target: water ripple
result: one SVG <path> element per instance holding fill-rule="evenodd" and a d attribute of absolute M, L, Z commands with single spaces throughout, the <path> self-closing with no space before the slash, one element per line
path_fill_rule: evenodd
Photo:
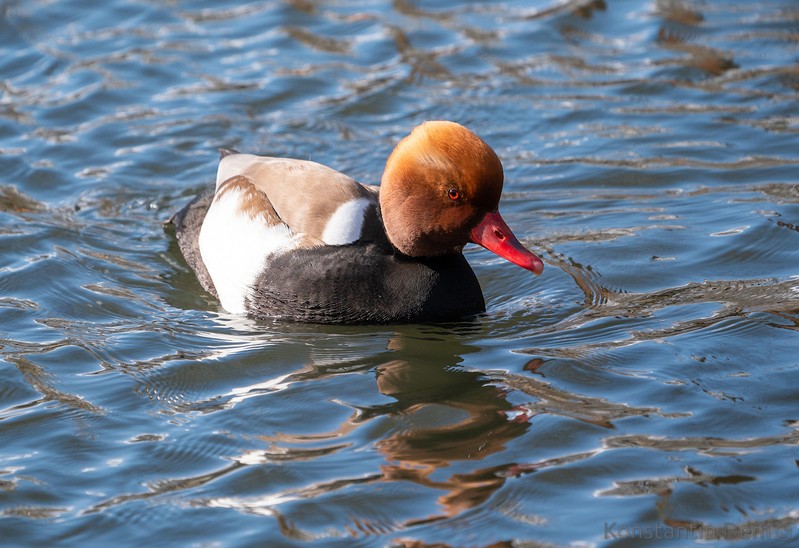
<path fill-rule="evenodd" d="M 788 0 L 620 3 L 599 0 L 476 2 L 312 2 L 301 0 L 231 6 L 115 0 L 97 9 L 69 0 L 5 4 L 0 26 L 7 52 L 0 60 L 0 417 L 0 510 L 7 544 L 128 543 L 267 545 L 318 540 L 333 544 L 425 545 L 608 544 L 604 526 L 685 534 L 684 538 L 758 541 L 796 531 L 795 498 L 796 407 L 798 314 L 797 247 L 799 188 L 796 179 L 797 7 Z M 423 119 L 455 119 L 473 128 L 496 149 L 506 169 L 502 213 L 519 238 L 548 263 L 543 277 L 529 276 L 475 245 L 465 249 L 486 295 L 487 313 L 447 325 L 329 327 L 249 320 L 226 314 L 199 285 L 161 222 L 214 179 L 218 147 L 317 160 L 375 184 L 397 139 Z"/>

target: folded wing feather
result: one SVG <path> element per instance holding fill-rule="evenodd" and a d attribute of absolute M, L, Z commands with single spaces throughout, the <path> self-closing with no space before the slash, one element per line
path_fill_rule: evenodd
<path fill-rule="evenodd" d="M 367 187 L 340 172 L 315 162 L 293 159 L 264 157 L 246 154 L 230 154 L 220 160 L 217 177 L 217 190 L 229 178 L 241 175 L 249 179 L 258 190 L 263 193 L 279 218 L 296 234 L 302 234 L 330 245 L 339 245 L 355 242 L 374 229 L 377 219 L 377 193 L 375 187 Z"/>

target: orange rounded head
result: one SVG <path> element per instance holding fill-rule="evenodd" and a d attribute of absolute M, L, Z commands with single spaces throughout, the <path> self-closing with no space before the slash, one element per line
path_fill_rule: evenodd
<path fill-rule="evenodd" d="M 397 145 L 387 161 L 379 194 L 382 216 L 388 238 L 397 251 L 412 257 L 426 257 L 458 253 L 471 241 L 536 274 L 540 274 L 544 268 L 542 260 L 522 246 L 499 214 L 498 207 L 504 180 L 502 165 L 494 150 L 474 133 L 457 123 L 445 121 L 429 121 L 418 126 Z"/>

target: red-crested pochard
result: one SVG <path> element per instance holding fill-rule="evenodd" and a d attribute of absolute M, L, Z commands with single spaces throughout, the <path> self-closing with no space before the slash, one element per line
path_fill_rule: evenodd
<path fill-rule="evenodd" d="M 391 323 L 452 320 L 486 310 L 481 288 L 461 249 L 471 241 L 534 273 L 542 273 L 543 261 L 521 245 L 497 211 L 503 184 L 503 166 L 493 149 L 468 129 L 454 122 L 432 121 L 421 124 L 399 143 L 387 161 L 380 187 L 366 186 L 331 168 L 309 161 L 222 152 L 214 192 L 198 197 L 171 218 L 181 250 L 204 288 L 219 299 L 226 311 L 262 318 L 278 318 L 317 323 Z"/>

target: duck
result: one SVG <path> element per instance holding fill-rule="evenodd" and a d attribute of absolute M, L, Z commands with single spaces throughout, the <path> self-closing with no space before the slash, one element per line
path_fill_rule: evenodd
<path fill-rule="evenodd" d="M 204 289 L 217 299 L 225 311 L 255 318 L 331 324 L 390 324 L 453 321 L 485 313 L 485 301 L 478 279 L 462 253 L 468 242 L 477 244 L 537 276 L 543 272 L 543 260 L 522 245 L 501 216 L 498 208 L 504 182 L 503 165 L 494 150 L 471 130 L 453 121 L 426 121 L 400 140 L 388 157 L 379 186 L 363 184 L 330 167 L 308 160 L 251 155 L 222 149 L 214 187 L 191 201 L 169 219 L 183 256 Z"/>

